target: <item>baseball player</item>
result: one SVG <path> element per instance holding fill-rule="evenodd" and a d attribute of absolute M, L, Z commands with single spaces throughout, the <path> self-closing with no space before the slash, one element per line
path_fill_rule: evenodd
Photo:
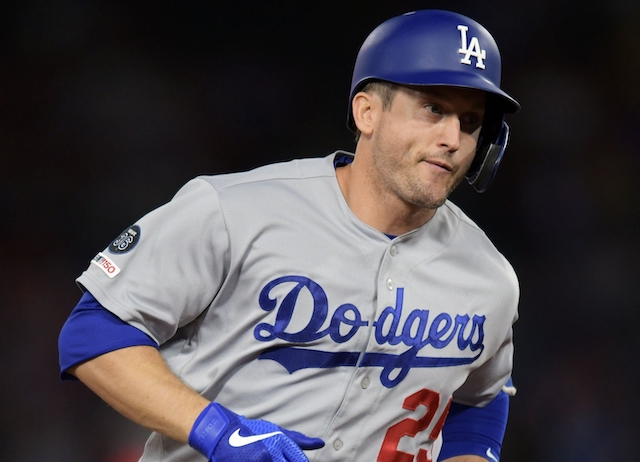
<path fill-rule="evenodd" d="M 59 342 L 62 378 L 78 378 L 123 415 L 153 431 L 140 461 L 294 462 L 313 461 L 403 462 L 454 461 L 498 461 L 507 419 L 513 349 L 511 328 L 517 317 L 519 290 L 514 270 L 475 223 L 447 198 L 464 178 L 479 192 L 490 186 L 509 138 L 504 114 L 517 112 L 519 104 L 500 88 L 501 58 L 491 33 L 474 20 L 449 11 L 422 10 L 391 18 L 373 31 L 362 45 L 356 60 L 348 107 L 348 127 L 357 134 L 355 153 L 337 151 L 325 157 L 292 160 L 238 173 L 195 178 L 182 187 L 171 201 L 137 220 L 93 259 L 77 281 L 84 293 L 61 331 Z"/>

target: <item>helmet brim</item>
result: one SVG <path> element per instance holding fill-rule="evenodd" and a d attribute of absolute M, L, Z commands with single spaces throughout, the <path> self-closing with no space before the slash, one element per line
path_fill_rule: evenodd
<path fill-rule="evenodd" d="M 355 87 L 350 97 L 349 106 L 348 125 L 351 130 L 355 129 L 352 113 L 352 101 L 354 96 L 358 92 L 368 83 L 374 81 L 385 81 L 402 86 L 444 86 L 466 88 L 481 90 L 495 96 L 492 100 L 492 110 L 505 114 L 512 114 L 521 111 L 521 106 L 513 97 L 494 85 L 489 81 L 482 78 L 478 74 L 447 71 L 431 71 L 427 73 L 423 72 L 412 75 L 403 74 L 397 77 L 389 73 L 384 80 L 376 76 L 366 77 L 362 79 Z"/>

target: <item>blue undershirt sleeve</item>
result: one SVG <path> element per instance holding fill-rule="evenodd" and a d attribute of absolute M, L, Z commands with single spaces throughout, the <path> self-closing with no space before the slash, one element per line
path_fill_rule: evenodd
<path fill-rule="evenodd" d="M 486 407 L 478 407 L 468 406 L 456 403 L 452 403 L 446 420 L 442 430 L 443 444 L 438 461 L 443 461 L 454 456 L 467 455 L 476 455 L 484 458 L 491 462 L 499 462 L 507 422 L 509 405 L 509 395 L 502 390 Z"/>
<path fill-rule="evenodd" d="M 60 374 L 61 380 L 76 380 L 76 378 L 67 372 L 69 368 L 100 355 L 116 350 L 132 346 L 146 345 L 158 348 L 158 344 L 145 333 L 123 321 L 106 309 L 87 291 L 83 295 L 63 326 L 58 339 Z"/>

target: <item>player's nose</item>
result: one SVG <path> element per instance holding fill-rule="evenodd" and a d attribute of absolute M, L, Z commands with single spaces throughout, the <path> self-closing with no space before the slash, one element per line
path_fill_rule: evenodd
<path fill-rule="evenodd" d="M 440 148 L 449 152 L 455 152 L 460 148 L 461 134 L 461 123 L 459 119 L 456 115 L 451 114 L 444 117 L 439 121 L 438 145 Z"/>

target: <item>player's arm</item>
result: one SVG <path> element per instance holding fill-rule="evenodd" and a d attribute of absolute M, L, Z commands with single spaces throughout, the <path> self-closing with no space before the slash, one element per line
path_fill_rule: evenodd
<path fill-rule="evenodd" d="M 157 349 L 149 346 L 133 346 L 105 353 L 71 368 L 68 372 L 74 375 L 111 406 L 126 417 L 137 423 L 183 443 L 187 443 L 189 435 L 195 421 L 210 402 L 181 382 L 169 369 Z"/>
<path fill-rule="evenodd" d="M 490 403 L 483 407 L 468 406 L 453 402 L 442 430 L 443 445 L 440 453 L 439 462 L 499 462 L 507 422 L 509 403 L 509 394 L 503 389 Z"/>
<path fill-rule="evenodd" d="M 62 328 L 59 338 L 59 346 L 61 375 L 63 379 L 78 378 L 100 397 L 129 419 L 141 425 L 164 434 L 178 441 L 186 442 L 193 423 L 205 407 L 209 404 L 207 400 L 185 385 L 171 372 L 158 351 L 158 345 L 147 335 L 138 329 L 124 322 L 103 307 L 90 292 L 85 292 Z"/>
<path fill-rule="evenodd" d="M 130 420 L 182 443 L 187 443 L 212 460 L 222 462 L 229 459 L 252 461 L 256 456 L 262 460 L 302 462 L 308 461 L 301 449 L 316 449 L 325 445 L 321 440 L 282 428 L 268 421 L 247 419 L 216 403 L 212 403 L 187 386 L 171 371 L 158 351 L 158 346 L 145 334 L 121 320 L 105 309 L 87 291 L 64 325 L 59 340 L 62 378 L 77 377 L 106 402 Z M 232 447 L 230 436 L 237 431 L 244 436 L 268 433 L 272 436 L 267 440 L 240 447 Z M 258 444 L 263 454 L 255 450 Z"/>

